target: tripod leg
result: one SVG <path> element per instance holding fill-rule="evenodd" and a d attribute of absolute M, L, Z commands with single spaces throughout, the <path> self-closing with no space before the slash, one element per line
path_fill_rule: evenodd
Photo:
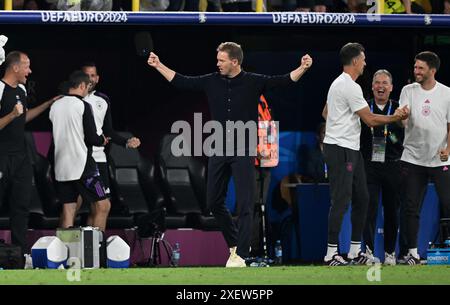
<path fill-rule="evenodd" d="M 259 201 L 258 199 L 259 208 L 261 212 L 261 226 L 262 238 L 263 254 L 264 258 L 268 257 L 267 245 L 267 241 L 266 214 L 264 195 L 265 195 L 265 187 L 268 187 L 268 181 L 270 177 L 270 170 L 263 170 L 260 166 L 259 171 L 260 176 L 260 180 Z"/>
<path fill-rule="evenodd" d="M 168 242 L 162 239 L 161 239 L 163 247 L 164 247 L 165 251 L 169 261 L 169 265 L 174 266 L 172 258 L 172 254 L 170 250 L 169 249 Z"/>
<path fill-rule="evenodd" d="M 155 256 L 155 263 L 160 265 L 161 263 L 160 246 L 160 239 L 158 238 L 157 237 L 156 242 L 155 249 L 156 247 Z"/>
<path fill-rule="evenodd" d="M 151 238 L 151 242 L 150 255 L 148 261 L 148 266 L 152 267 L 156 266 L 157 263 L 156 260 L 157 242 L 157 238 L 153 237 Z"/>

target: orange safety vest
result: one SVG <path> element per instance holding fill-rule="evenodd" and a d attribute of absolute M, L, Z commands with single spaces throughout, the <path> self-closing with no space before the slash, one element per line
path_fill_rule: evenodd
<path fill-rule="evenodd" d="M 278 149 L 279 151 L 278 140 L 278 130 L 275 121 L 272 120 L 271 113 L 266 100 L 262 94 L 258 106 L 258 139 L 257 152 L 258 156 L 255 160 L 255 165 L 263 167 L 274 167 L 278 165 L 279 158 Z"/>

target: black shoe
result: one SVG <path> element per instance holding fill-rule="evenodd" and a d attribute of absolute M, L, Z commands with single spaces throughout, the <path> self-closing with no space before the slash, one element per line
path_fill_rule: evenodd
<path fill-rule="evenodd" d="M 365 253 L 361 251 L 358 254 L 358 256 L 354 258 L 350 261 L 350 264 L 355 265 L 363 265 L 372 264 L 374 261 L 375 260 Z"/>
<path fill-rule="evenodd" d="M 420 259 L 418 259 L 411 255 L 408 255 L 405 260 L 405 265 L 421 265 L 421 263 Z"/>
<path fill-rule="evenodd" d="M 348 262 L 341 256 L 337 254 L 336 254 L 334 255 L 333 255 L 332 259 L 327 261 L 325 259 L 324 263 L 325 265 L 330 266 L 347 266 L 348 264 Z"/>

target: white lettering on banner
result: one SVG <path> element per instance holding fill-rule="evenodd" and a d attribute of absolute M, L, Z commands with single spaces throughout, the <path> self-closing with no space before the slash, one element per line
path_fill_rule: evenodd
<path fill-rule="evenodd" d="M 449 257 L 447 256 L 428 256 L 427 259 L 428 261 L 432 261 L 447 262 L 448 264 Z"/>
<path fill-rule="evenodd" d="M 272 13 L 272 20 L 274 24 L 353 24 L 357 21 L 354 14 L 327 13 L 326 13 Z"/>
<path fill-rule="evenodd" d="M 117 23 L 126 23 L 128 19 L 127 13 L 121 12 L 96 12 L 74 11 L 45 11 L 41 13 L 41 21 L 45 23 L 53 22 L 58 23 Z"/>

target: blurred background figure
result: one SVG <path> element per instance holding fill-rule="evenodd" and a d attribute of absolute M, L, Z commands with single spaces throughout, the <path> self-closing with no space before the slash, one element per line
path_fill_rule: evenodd
<path fill-rule="evenodd" d="M 23 6 L 24 11 L 25 10 L 38 10 L 42 9 L 39 5 L 37 1 L 35 0 L 26 0 Z"/>
<path fill-rule="evenodd" d="M 444 7 L 443 14 L 450 14 L 450 0 L 445 0 L 444 3 Z"/>
<path fill-rule="evenodd" d="M 113 0 L 47 0 L 47 3 L 50 4 L 49 9 L 59 10 L 76 11 L 111 11 L 113 7 Z"/>

